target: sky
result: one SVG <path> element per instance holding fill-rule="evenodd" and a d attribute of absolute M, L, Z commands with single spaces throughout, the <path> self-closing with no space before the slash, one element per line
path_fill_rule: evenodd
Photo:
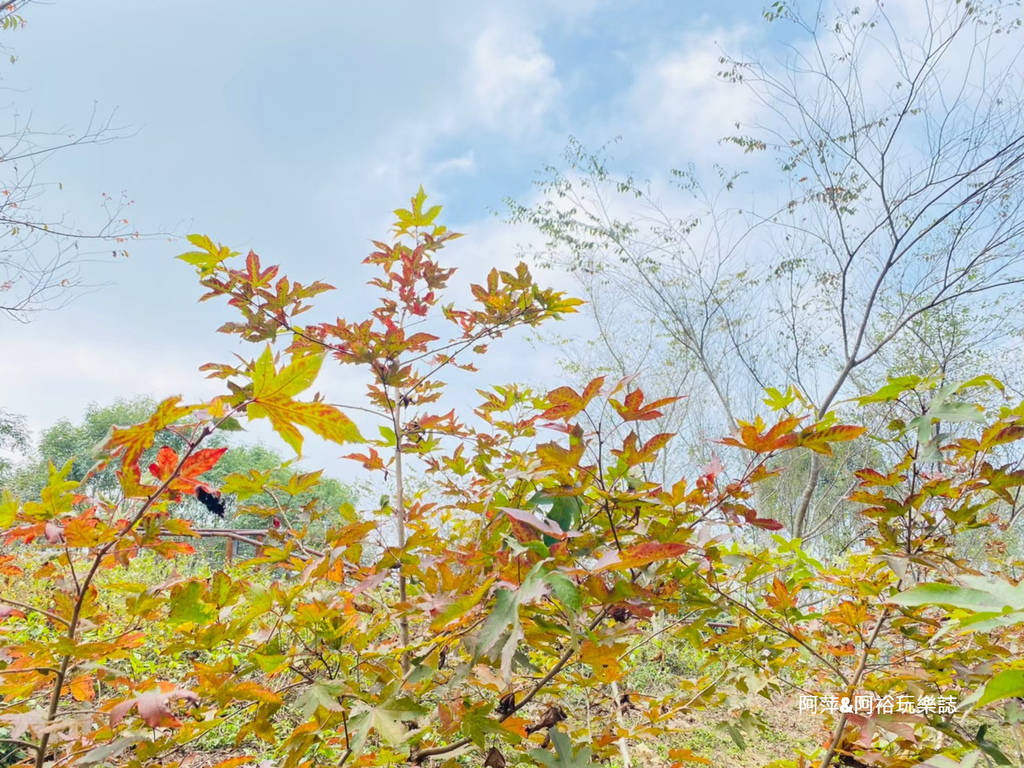
<path fill-rule="evenodd" d="M 127 194 L 132 225 L 143 233 L 205 233 L 241 252 L 251 248 L 298 280 L 324 279 L 340 288 L 329 296 L 329 313 L 356 319 L 371 307 L 370 274 L 360 264 L 372 240 L 387 235 L 393 208 L 405 205 L 420 183 L 445 209 L 444 222 L 467 235 L 447 252 L 465 280 L 480 279 L 492 265 L 510 265 L 536 234 L 501 222 L 502 199 L 533 200 L 535 174 L 546 165 L 557 165 L 570 136 L 593 148 L 620 137 L 614 156 L 638 174 L 706 160 L 722 150 L 715 142 L 744 111 L 742 94 L 715 79 L 718 56 L 774 43 L 758 3 L 626 2 L 352 3 L 183 2 L 164 4 L 117 0 L 85 4 L 60 0 L 26 7 L 27 25 L 4 40 L 18 59 L 3 72 L 9 120 L 15 113 L 35 131 L 82 132 L 92 115 L 117 127 L 124 138 L 97 146 L 76 147 L 49 158 L 40 175 L 61 185 L 38 202 L 86 231 L 102 223 L 102 194 Z M 214 331 L 230 314 L 224 304 L 196 302 L 201 292 L 191 268 L 173 258 L 188 246 L 182 240 L 158 236 L 128 244 L 128 259 L 103 256 L 85 272 L 99 287 L 59 311 L 39 313 L 27 326 L 0 320 L 0 406 L 26 416 L 35 433 L 60 418 L 79 419 L 88 405 L 136 395 L 202 397 L 220 392 L 197 371 L 201 364 L 259 352 Z M 495 346 L 474 386 L 513 380 L 541 384 L 553 382 L 557 353 L 518 334 Z M 320 388 L 359 398 L 359 384 L 348 371 L 331 369 Z M 339 450 L 312 439 L 305 450 L 310 465 L 335 467 Z M 544 274 L 542 280 L 571 289 L 565 276 Z M 587 333 L 581 318 L 559 331 Z M 276 443 L 269 430 L 256 428 L 254 437 Z"/>
<path fill-rule="evenodd" d="M 792 25 L 764 20 L 764 0 L 712 4 L 690 0 L 449 1 L 443 4 L 402 2 L 281 4 L 258 1 L 145 3 L 114 0 L 92 3 L 49 0 L 24 7 L 27 25 L 0 38 L 17 59 L 0 67 L 0 118 L 40 133 L 80 135 L 90 123 L 110 122 L 117 140 L 54 153 L 38 170 L 39 210 L 89 232 L 104 224 L 103 194 L 130 199 L 129 225 L 150 236 L 127 244 L 128 259 L 102 250 L 84 274 L 96 287 L 59 311 L 38 313 L 27 325 L 0 318 L 0 408 L 24 415 L 35 434 L 62 417 L 77 422 L 88 405 L 132 396 L 208 398 L 223 390 L 198 370 L 204 363 L 256 357 L 261 350 L 215 331 L 233 315 L 223 302 L 196 303 L 202 291 L 191 268 L 173 257 L 189 248 L 182 235 L 202 232 L 242 253 L 250 249 L 302 283 L 321 278 L 338 288 L 316 302 L 320 319 L 362 319 L 374 304 L 370 269 L 361 265 L 374 239 L 387 239 L 394 208 L 403 207 L 422 183 L 432 203 L 443 203 L 442 223 L 466 235 L 443 252 L 459 273 L 452 290 L 456 299 L 493 266 L 508 268 L 543 238 L 534 230 L 502 221 L 506 197 L 527 204 L 540 200 L 535 181 L 546 166 L 565 167 L 561 156 L 571 139 L 593 150 L 610 143 L 615 169 L 639 178 L 664 178 L 673 167 L 751 164 L 739 148 L 718 140 L 765 115 L 746 89 L 719 79 L 721 55 L 778 60 L 793 54 Z M 559 350 L 515 332 L 491 347 L 478 375 L 451 380 L 457 401 L 472 402 L 474 388 L 515 381 L 546 388 L 559 385 Z M 317 387 L 332 402 L 360 403 L 365 381 L 350 369 L 326 366 Z M 338 447 L 309 438 L 306 465 L 350 477 Z M 889 16 L 912 30 L 922 22 L 911 0 L 887 3 Z M 578 339 L 594 333 L 584 315 L 565 321 L 558 335 Z M 890 62 L 881 50 L 866 63 L 864 82 L 881 81 Z M 288 452 L 264 422 L 253 425 L 248 436 Z M 571 292 L 575 285 L 566 274 L 539 271 L 538 281 Z"/>

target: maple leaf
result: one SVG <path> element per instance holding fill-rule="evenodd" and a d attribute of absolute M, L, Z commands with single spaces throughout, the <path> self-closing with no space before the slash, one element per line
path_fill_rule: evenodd
<path fill-rule="evenodd" d="M 10 526 L 16 520 L 19 506 L 18 500 L 13 495 L 8 488 L 4 488 L 0 493 L 0 528 L 5 528 Z"/>
<path fill-rule="evenodd" d="M 297 453 L 301 453 L 303 438 L 296 425 L 304 426 L 322 438 L 338 443 L 365 442 L 355 424 L 336 408 L 321 402 L 296 402 L 293 397 L 311 386 L 315 380 L 324 359 L 324 354 L 293 357 L 292 362 L 278 372 L 275 367 L 274 358 L 269 345 L 254 366 L 252 375 L 253 387 L 252 401 L 248 407 L 249 419 L 268 418 L 274 429 Z"/>
<path fill-rule="evenodd" d="M 200 483 L 195 479 L 213 468 L 228 449 L 226 446 L 221 448 L 203 449 L 195 452 L 188 456 L 181 464 L 178 476 L 172 482 L 169 487 L 171 491 L 191 493 L 195 492 Z M 168 446 L 162 446 L 158 452 L 155 462 L 151 463 L 149 469 L 151 474 L 162 482 L 167 481 L 178 467 L 180 459 L 176 451 Z"/>
<path fill-rule="evenodd" d="M 19 739 L 27 732 L 35 733 L 36 729 L 44 725 L 47 719 L 44 710 L 37 708 L 26 712 L 7 714 L 0 716 L 0 721 L 7 723 L 10 737 L 15 739 Z"/>
<path fill-rule="evenodd" d="M 73 698 L 77 701 L 92 701 L 95 697 L 95 693 L 92 678 L 88 676 L 80 676 L 70 682 L 68 688 Z"/>
<path fill-rule="evenodd" d="M 678 748 L 669 750 L 669 758 L 678 761 L 675 765 L 680 765 L 684 762 L 690 762 L 708 765 L 713 765 L 712 761 L 706 758 L 697 755 L 687 749 Z"/>
<path fill-rule="evenodd" d="M 511 508 L 503 507 L 499 509 L 509 517 L 553 537 L 557 539 L 563 539 L 569 536 L 577 536 L 582 535 L 577 532 L 565 532 L 562 528 L 547 520 L 542 520 L 535 515 L 527 511 Z"/>
<path fill-rule="evenodd" d="M 527 575 L 521 584 L 515 589 L 504 588 L 497 591 L 495 606 L 492 612 L 485 621 L 476 639 L 475 652 L 476 659 L 487 656 L 500 645 L 501 669 L 506 680 L 510 679 L 512 660 L 519 641 L 523 635 L 519 619 L 519 611 L 520 605 L 529 603 L 546 593 L 548 588 L 538 564 Z"/>
<path fill-rule="evenodd" d="M 692 548 L 689 544 L 678 542 L 644 542 L 626 547 L 620 552 L 614 551 L 603 556 L 594 566 L 594 572 L 599 572 L 607 570 L 623 570 L 642 567 L 651 563 L 679 556 Z"/>
<path fill-rule="evenodd" d="M 114 428 L 104 447 L 115 455 L 121 454 L 123 466 L 137 465 L 138 460 L 147 449 L 152 446 L 157 433 L 198 409 L 202 406 L 180 406 L 181 397 L 175 396 L 162 401 L 158 406 L 156 411 L 146 422 L 127 428 Z"/>
<path fill-rule="evenodd" d="M 544 749 L 533 749 L 528 752 L 529 756 L 547 768 L 581 768 L 592 765 L 592 752 L 590 747 L 582 747 L 578 752 L 574 752 L 571 741 L 568 736 L 554 727 L 549 733 L 551 742 L 555 748 L 554 754 Z"/>
<path fill-rule="evenodd" d="M 659 399 L 644 405 L 644 395 L 641 390 L 635 389 L 627 394 L 623 402 L 612 399 L 608 400 L 624 421 L 642 421 L 655 419 L 664 415 L 658 408 L 680 401 L 683 397 L 671 397 Z"/>
<path fill-rule="evenodd" d="M 862 435 L 868 430 L 864 427 L 847 425 L 835 425 L 817 428 L 812 427 L 805 430 L 800 434 L 799 441 L 800 446 L 807 448 L 817 453 L 832 457 L 833 453 L 830 443 L 837 442 L 851 441 Z"/>
<path fill-rule="evenodd" d="M 582 394 L 577 393 L 573 388 L 567 386 L 558 388 L 548 393 L 547 398 L 549 405 L 548 409 L 541 414 L 540 418 L 547 420 L 552 419 L 567 421 L 583 411 L 604 385 L 604 377 L 598 377 L 589 383 Z"/>
<path fill-rule="evenodd" d="M 371 729 L 375 730 L 387 745 L 396 746 L 402 743 L 408 734 L 409 730 L 404 723 L 427 714 L 428 710 L 409 698 L 395 697 L 387 700 L 375 706 L 370 706 L 363 704 L 353 707 L 353 713 L 349 720 L 349 727 L 352 733 L 351 748 L 353 753 L 360 754 Z"/>
<path fill-rule="evenodd" d="M 224 246 L 216 244 L 206 235 L 192 234 L 187 236 L 188 241 L 202 250 L 183 253 L 176 258 L 198 268 L 201 275 L 207 275 L 213 272 L 217 266 L 227 259 L 239 255 Z"/>

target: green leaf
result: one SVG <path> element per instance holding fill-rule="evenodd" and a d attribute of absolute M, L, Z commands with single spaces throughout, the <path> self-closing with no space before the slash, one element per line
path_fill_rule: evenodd
<path fill-rule="evenodd" d="M 548 588 L 541 572 L 543 561 L 534 566 L 518 588 L 512 589 L 504 588 L 497 591 L 494 609 L 485 621 L 476 639 L 475 657 L 491 656 L 494 649 L 501 643 L 501 669 L 506 679 L 510 679 L 512 659 L 518 643 L 522 636 L 522 630 L 519 623 L 519 608 L 521 604 L 527 604 L 544 594 Z"/>
<path fill-rule="evenodd" d="M 405 740 L 408 730 L 402 721 L 414 720 L 427 714 L 428 710 L 408 698 L 394 698 L 374 707 L 357 707 L 352 718 L 352 722 L 359 738 L 360 748 L 370 728 L 374 729 L 389 746 L 397 746 Z"/>
<path fill-rule="evenodd" d="M 540 749 L 529 750 L 529 756 L 547 768 L 583 768 L 592 765 L 592 753 L 590 747 L 582 747 L 579 751 L 574 753 L 569 737 L 556 728 L 552 728 L 549 732 L 555 750 L 554 754 L 546 750 Z"/>
<path fill-rule="evenodd" d="M 960 619 L 959 623 L 960 627 L 973 632 L 988 632 L 995 628 L 1011 626 L 1024 623 L 1024 611 L 1014 611 L 1007 613 L 995 613 L 989 612 L 972 614 L 972 616 Z"/>
<path fill-rule="evenodd" d="M 253 387 L 253 400 L 248 407 L 249 419 L 268 418 L 276 432 L 299 454 L 303 443 L 303 438 L 296 425 L 305 427 L 324 439 L 337 443 L 363 442 L 363 439 L 354 423 L 336 408 L 321 402 L 299 402 L 291 398 L 313 385 L 323 360 L 324 355 L 309 355 L 293 358 L 292 362 L 280 371 L 275 370 L 273 355 L 268 345 L 254 366 L 252 375 Z"/>
<path fill-rule="evenodd" d="M 989 703 L 1007 698 L 1024 696 L 1024 669 L 1009 669 L 996 674 L 985 686 L 983 694 L 977 706 L 983 706 Z"/>
<path fill-rule="evenodd" d="M 903 377 L 889 378 L 887 384 L 872 394 L 858 398 L 857 402 L 862 405 L 871 403 L 895 401 L 903 392 L 912 391 L 923 381 L 919 376 L 905 376 Z"/>
<path fill-rule="evenodd" d="M 973 378 L 956 386 L 955 392 L 959 393 L 969 388 L 982 387 L 993 387 L 1001 392 L 1005 391 L 1005 386 L 999 379 L 987 374 L 983 374 Z"/>
<path fill-rule="evenodd" d="M 275 399 L 290 398 L 308 389 L 316 379 L 324 358 L 323 354 L 309 355 L 293 358 L 292 362 L 279 372 L 275 368 L 273 355 L 269 344 L 256 362 L 253 372 L 254 397 L 260 399 Z"/>
<path fill-rule="evenodd" d="M 582 600 L 580 591 L 575 583 L 565 575 L 557 572 L 553 572 L 547 575 L 547 582 L 558 599 L 574 614 L 579 612 L 582 607 Z"/>
<path fill-rule="evenodd" d="M 462 716 L 461 728 L 463 733 L 482 749 L 488 735 L 503 735 L 508 734 L 498 721 L 490 716 L 492 706 L 485 703 L 465 710 Z"/>
<path fill-rule="evenodd" d="M 211 239 L 205 235 L 192 234 L 187 236 L 188 241 L 201 250 L 181 254 L 177 258 L 199 269 L 200 273 L 205 276 L 214 271 L 217 266 L 225 260 L 239 254 L 223 246 L 215 245 Z"/>
<path fill-rule="evenodd" d="M 1001 603 L 1004 610 L 1007 605 L 1015 610 L 1024 610 L 1024 582 L 1016 585 L 1002 579 L 989 580 L 982 576 L 964 575 L 959 579 L 969 587 L 987 593 L 992 596 L 997 603 Z"/>
<path fill-rule="evenodd" d="M 317 680 L 309 688 L 299 702 L 299 707 L 303 717 L 307 719 L 313 715 L 319 706 L 331 712 L 341 712 L 345 709 L 337 698 L 346 692 L 344 684 L 337 681 L 327 680 Z"/>
<path fill-rule="evenodd" d="M 131 735 L 119 738 L 108 744 L 92 749 L 83 756 L 77 764 L 84 767 L 107 761 L 110 758 L 118 755 L 134 744 L 144 739 L 143 735 L 135 735 Z"/>
<path fill-rule="evenodd" d="M 213 618 L 216 614 L 214 607 L 202 601 L 203 588 L 199 581 L 191 581 L 183 585 L 179 585 L 173 588 L 171 597 L 168 603 L 169 607 L 168 624 L 173 625 L 188 623 L 202 624 Z"/>
<path fill-rule="evenodd" d="M 935 583 L 923 584 L 901 593 L 892 598 L 893 603 L 906 607 L 918 607 L 928 605 L 942 605 L 977 612 L 990 612 L 1001 613 L 1007 608 L 1014 610 L 1024 609 L 1024 583 L 1015 587 L 1005 582 L 987 582 L 981 579 L 971 579 L 967 576 L 964 581 L 969 581 L 974 588 L 964 588 L 949 584 Z"/>
<path fill-rule="evenodd" d="M 254 652 L 251 656 L 262 671 L 267 674 L 279 671 L 287 665 L 289 660 L 287 656 L 282 654 L 263 655 Z"/>
<path fill-rule="evenodd" d="M 442 206 L 433 206 L 424 212 L 423 207 L 427 197 L 421 184 L 417 193 L 411 200 L 411 210 L 405 209 L 395 209 L 394 213 L 398 220 L 395 226 L 395 230 L 397 235 L 409 234 L 411 229 L 430 226 L 441 212 Z"/>
<path fill-rule="evenodd" d="M 997 765 L 1012 765 L 1009 759 L 999 750 L 997 746 L 986 738 L 988 728 L 987 724 L 979 727 L 975 740 L 975 742 L 988 757 L 992 758 Z"/>
<path fill-rule="evenodd" d="M 574 497 L 556 497 L 553 501 L 551 510 L 545 515 L 551 520 L 557 523 L 563 531 L 568 531 L 572 530 L 579 520 L 582 509 L 582 504 L 578 498 Z"/>
<path fill-rule="evenodd" d="M 928 415 L 933 419 L 941 421 L 985 423 L 986 420 L 983 409 L 980 405 L 962 402 L 939 402 L 929 408 Z"/>
<path fill-rule="evenodd" d="M 488 653 L 511 624 L 518 622 L 518 612 L 519 602 L 517 590 L 507 589 L 500 589 L 497 593 L 494 609 L 485 621 L 477 638 L 476 649 L 476 655 L 480 656 Z"/>
<path fill-rule="evenodd" d="M 0 528 L 5 528 L 11 526 L 15 521 L 19 505 L 17 499 L 13 496 L 9 490 L 5 488 L 0 495 Z"/>
<path fill-rule="evenodd" d="M 733 741 L 740 750 L 746 750 L 747 747 L 741 731 L 736 725 L 730 722 L 725 722 L 723 727 Z"/>

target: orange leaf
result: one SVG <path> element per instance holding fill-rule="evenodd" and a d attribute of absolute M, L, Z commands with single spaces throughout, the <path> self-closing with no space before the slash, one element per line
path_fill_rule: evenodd
<path fill-rule="evenodd" d="M 150 473 L 156 478 L 161 481 L 165 481 L 170 476 L 177 466 L 178 462 L 178 456 L 175 450 L 168 446 L 164 446 L 159 449 L 156 457 L 156 461 L 150 464 Z"/>
<path fill-rule="evenodd" d="M 183 464 L 181 470 L 181 476 L 188 478 L 192 478 L 197 477 L 214 468 L 224 454 L 228 449 L 226 446 L 221 448 L 203 449 L 196 452 L 188 457 Z"/>
<path fill-rule="evenodd" d="M 526 728 L 530 723 L 530 721 L 519 717 L 513 716 L 505 719 L 501 723 L 501 728 L 508 732 L 514 733 L 523 738 L 527 738 L 529 734 L 527 733 Z"/>
<path fill-rule="evenodd" d="M 628 393 L 623 403 L 613 399 L 609 401 L 624 421 L 639 421 L 650 420 L 661 417 L 663 413 L 657 409 L 683 399 L 679 397 L 662 398 L 643 406 L 644 395 L 641 390 L 637 389 Z"/>
<path fill-rule="evenodd" d="M 677 557 L 692 548 L 689 544 L 678 542 L 646 542 L 625 547 L 621 552 L 613 552 L 601 558 L 595 566 L 595 572 L 606 570 L 623 570 L 642 567 L 654 562 Z"/>
<path fill-rule="evenodd" d="M 123 429 L 115 427 L 111 437 L 105 447 L 116 454 L 121 452 L 123 466 L 129 466 L 137 463 L 143 452 L 153 444 L 156 433 L 196 410 L 199 406 L 179 406 L 180 397 L 172 397 L 160 403 L 156 411 L 146 423 Z"/>
<path fill-rule="evenodd" d="M 71 681 L 69 685 L 70 692 L 73 698 L 77 701 L 92 701 L 95 697 L 95 692 L 91 678 L 87 676 L 81 676 Z"/>
<path fill-rule="evenodd" d="M 213 768 L 237 768 L 237 766 L 243 765 L 254 761 L 256 758 L 249 756 L 241 756 L 227 759 L 220 762 L 213 766 Z"/>
<path fill-rule="evenodd" d="M 679 748 L 669 750 L 669 758 L 680 762 L 675 763 L 672 768 L 676 768 L 686 762 L 692 762 L 710 765 L 714 764 L 711 760 L 701 757 L 686 749 Z"/>
<path fill-rule="evenodd" d="M 548 393 L 547 398 L 550 407 L 540 415 L 541 419 L 547 420 L 551 419 L 567 421 L 580 413 L 584 409 L 603 386 L 604 378 L 600 376 L 589 383 L 582 394 L 578 394 L 572 387 L 560 387 Z"/>

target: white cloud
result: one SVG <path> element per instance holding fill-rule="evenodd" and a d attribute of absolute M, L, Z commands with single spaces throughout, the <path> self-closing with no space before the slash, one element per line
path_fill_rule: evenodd
<path fill-rule="evenodd" d="M 476 171 L 476 165 L 474 153 L 470 150 L 462 155 L 445 159 L 434 164 L 431 170 L 431 175 L 457 174 L 470 174 Z"/>
<path fill-rule="evenodd" d="M 708 161 L 715 152 L 718 140 L 735 131 L 735 123 L 748 121 L 755 107 L 747 92 L 736 86 L 722 81 L 717 75 L 723 68 L 719 61 L 725 50 L 735 49 L 745 36 L 743 30 L 718 31 L 707 34 L 684 36 L 675 48 L 653 52 L 644 63 L 637 68 L 633 84 L 625 98 L 625 106 L 641 133 L 659 147 L 671 153 L 673 159 Z"/>
<path fill-rule="evenodd" d="M 467 111 L 475 116 L 488 128 L 515 136 L 533 133 L 540 130 L 562 87 L 555 73 L 555 62 L 544 50 L 539 38 L 532 32 L 507 19 L 500 21 L 494 20 L 487 24 L 477 39 L 471 52 L 470 70 L 467 74 L 467 84 L 472 100 Z"/>

